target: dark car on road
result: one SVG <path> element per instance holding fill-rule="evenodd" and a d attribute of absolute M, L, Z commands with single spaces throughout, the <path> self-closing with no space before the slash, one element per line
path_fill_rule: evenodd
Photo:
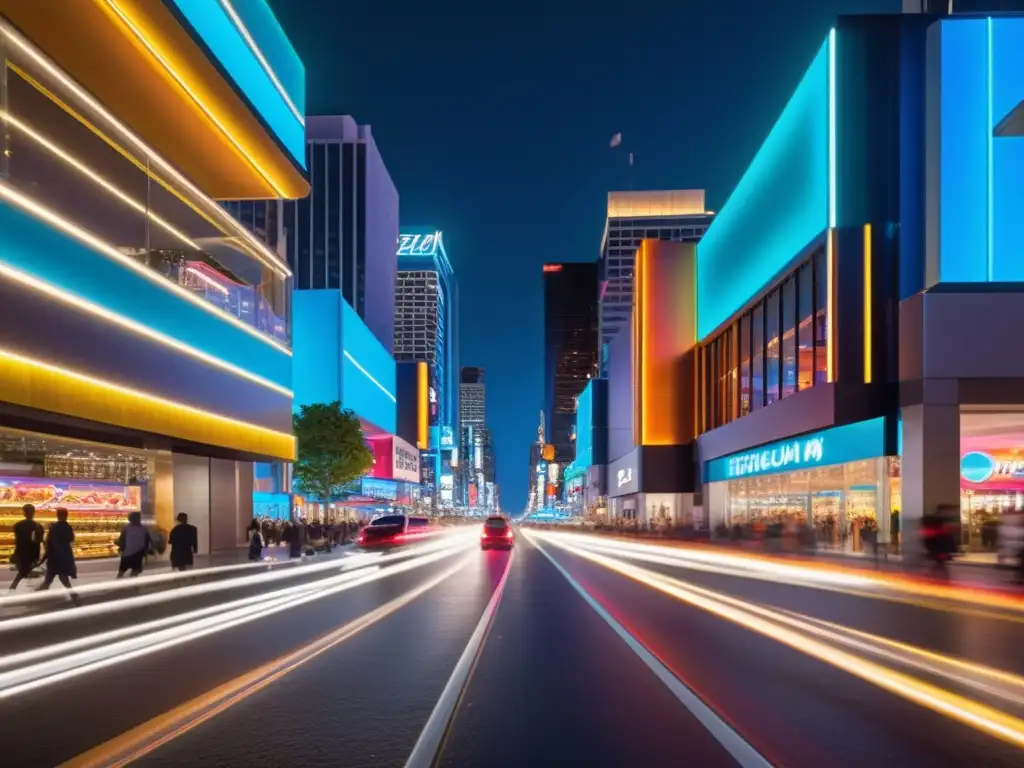
<path fill-rule="evenodd" d="M 399 514 L 381 516 L 371 521 L 360 533 L 356 542 L 359 547 L 366 549 L 373 549 L 399 546 L 414 541 L 427 534 L 430 529 L 430 523 L 428 518 Z"/>
<path fill-rule="evenodd" d="M 497 548 L 502 549 L 510 549 L 514 546 L 515 540 L 511 524 L 506 518 L 499 516 L 491 516 L 485 521 L 481 537 L 481 550 Z"/>

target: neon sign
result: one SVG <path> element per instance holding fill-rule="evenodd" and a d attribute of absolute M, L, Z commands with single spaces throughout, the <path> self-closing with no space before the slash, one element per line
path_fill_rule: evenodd
<path fill-rule="evenodd" d="M 632 482 L 633 476 L 633 472 L 631 467 L 626 467 L 628 468 L 619 469 L 617 473 L 617 487 L 620 488 Z"/>
<path fill-rule="evenodd" d="M 547 273 L 554 272 L 559 272 L 563 270 L 563 265 L 559 264 L 544 264 L 543 267 L 543 272 Z"/>
<path fill-rule="evenodd" d="M 434 256 L 442 245 L 442 231 L 437 231 L 431 234 L 399 234 L 397 256 Z"/>
<path fill-rule="evenodd" d="M 772 443 L 753 449 L 709 461 L 705 466 L 705 482 L 711 482 L 805 469 L 885 456 L 885 416 L 874 419 L 824 430 L 813 434 Z"/>

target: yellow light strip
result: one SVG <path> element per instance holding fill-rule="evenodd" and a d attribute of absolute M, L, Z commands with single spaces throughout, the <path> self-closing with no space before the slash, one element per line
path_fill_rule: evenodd
<path fill-rule="evenodd" d="M 53 212 L 4 183 L 0 181 L 0 197 L 14 203 L 54 227 L 134 271 L 162 288 L 173 292 L 213 315 L 232 324 L 274 348 L 290 356 L 293 352 L 285 346 L 234 316 L 223 311 L 184 288 L 120 252 L 108 243 L 98 238 L 86 230 Z"/>
<path fill-rule="evenodd" d="M 204 206 L 224 224 L 240 236 L 264 264 L 282 276 L 292 276 L 291 271 L 286 263 L 221 207 L 206 195 L 151 147 L 143 141 L 78 84 L 11 27 L 0 18 L 0 32 L 22 52 L 120 133 L 125 140 L 132 144 L 156 166 L 202 202 Z M 36 81 L 14 65 L 8 64 L 28 81 L 45 93 L 60 106 L 81 122 L 82 118 L 43 88 Z M 148 174 L 166 188 L 162 180 L 143 169 Z M 172 189 L 172 193 L 180 199 L 181 195 Z M 93 126 L 85 122 L 93 131 L 97 132 Z M 110 142 L 102 133 L 98 132 L 101 137 Z M 121 154 L 126 153 L 114 144 Z M 137 165 L 138 161 L 131 158 Z"/>
<path fill-rule="evenodd" d="M 110 311 L 81 297 L 18 270 L 0 261 L 0 274 L 77 310 L 81 310 L 180 352 L 284 395 L 292 398 L 292 391 L 258 375 L 219 358 L 213 356 L 124 316 Z"/>
<path fill-rule="evenodd" d="M 831 229 L 827 231 L 826 242 L 826 270 L 827 292 L 826 322 L 827 378 L 828 383 L 835 381 L 834 351 L 836 332 L 834 321 L 835 317 L 834 306 L 834 285 L 833 281 L 834 271 L 835 243 L 834 245 L 835 230 Z"/>
<path fill-rule="evenodd" d="M 119 5 L 115 0 L 102 0 L 158 62 L 200 110 L 217 128 L 239 153 L 267 183 L 280 199 L 285 197 L 282 188 L 242 146 L 227 128 L 215 115 L 183 77 L 172 65 L 168 59 Z"/>
<path fill-rule="evenodd" d="M 122 202 L 151 220 L 167 232 L 195 250 L 203 250 L 185 234 L 156 214 L 147 210 L 146 206 L 134 199 L 96 172 L 17 118 L 6 111 L 0 110 L 0 118 L 16 128 L 60 159 Z"/>
<path fill-rule="evenodd" d="M 0 349 L 0 390 L 5 401 L 138 430 L 173 436 L 199 443 L 210 444 L 290 460 L 295 457 L 295 439 L 292 435 L 194 407 L 7 350 Z"/>
<path fill-rule="evenodd" d="M 873 328 L 872 317 L 873 290 L 872 283 L 872 229 L 871 224 L 865 224 L 863 230 L 864 308 L 863 307 L 864 319 L 863 333 L 864 337 L 864 383 L 872 383 L 872 332 Z"/>
<path fill-rule="evenodd" d="M 425 450 L 429 447 L 428 426 L 428 419 L 429 403 L 428 399 L 429 377 L 428 364 L 420 360 L 417 364 L 417 423 L 418 427 L 417 436 L 417 447 L 421 450 Z"/>
<path fill-rule="evenodd" d="M 284 101 L 301 125 L 305 126 L 305 118 L 293 102 L 255 41 L 251 36 L 243 21 L 238 15 L 229 0 L 219 0 L 222 6 L 231 19 L 281 96 Z"/>

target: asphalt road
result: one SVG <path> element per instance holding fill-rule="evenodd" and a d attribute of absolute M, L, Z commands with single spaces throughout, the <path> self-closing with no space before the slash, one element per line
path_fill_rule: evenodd
<path fill-rule="evenodd" d="M 677 559 L 666 549 L 654 563 L 633 552 L 596 548 L 582 537 L 519 534 L 515 553 L 477 551 L 474 535 L 435 544 L 434 554 L 414 549 L 350 569 L 267 583 L 265 593 L 291 586 L 296 592 L 280 610 L 254 601 L 244 621 L 203 634 L 199 629 L 165 647 L 131 651 L 102 668 L 65 679 L 47 679 L 37 688 L 5 695 L 4 638 L 17 638 L 17 653 L 31 650 L 32 627 L 0 633 L 0 763 L 6 767 L 137 763 L 146 766 L 399 766 L 406 763 L 507 569 L 504 589 L 453 710 L 434 713 L 447 726 L 434 764 L 445 766 L 651 766 L 674 765 L 897 766 L 1023 765 L 1024 753 L 1011 743 L 1024 726 L 1024 681 L 995 671 L 1022 674 L 1023 613 L 1014 602 L 824 576 Z M 190 610 L 214 610 L 217 600 L 256 599 L 260 589 L 249 584 L 240 593 L 169 597 L 170 603 L 68 621 L 65 641 L 178 615 L 191 628 Z M 39 633 L 39 644 L 62 642 L 52 623 Z M 1002 739 L 983 732 L 1001 716 Z M 321 579 L 335 579 L 334 592 L 317 592 Z M 958 713 L 967 710 L 976 718 L 972 727 Z"/>

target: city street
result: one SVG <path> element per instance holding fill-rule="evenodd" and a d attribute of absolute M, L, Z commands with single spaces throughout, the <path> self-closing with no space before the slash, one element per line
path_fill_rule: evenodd
<path fill-rule="evenodd" d="M 413 755 L 413 765 L 768 765 L 811 766 L 1020 764 L 1024 733 L 1024 664 L 1019 653 L 1024 604 L 1011 595 L 810 564 L 797 565 L 732 553 L 634 543 L 573 533 L 521 531 L 515 553 L 477 551 L 476 532 L 463 529 L 388 554 L 357 554 L 158 592 L 127 595 L 0 621 L 0 731 L 6 766 L 97 765 L 403 765 Z"/>

